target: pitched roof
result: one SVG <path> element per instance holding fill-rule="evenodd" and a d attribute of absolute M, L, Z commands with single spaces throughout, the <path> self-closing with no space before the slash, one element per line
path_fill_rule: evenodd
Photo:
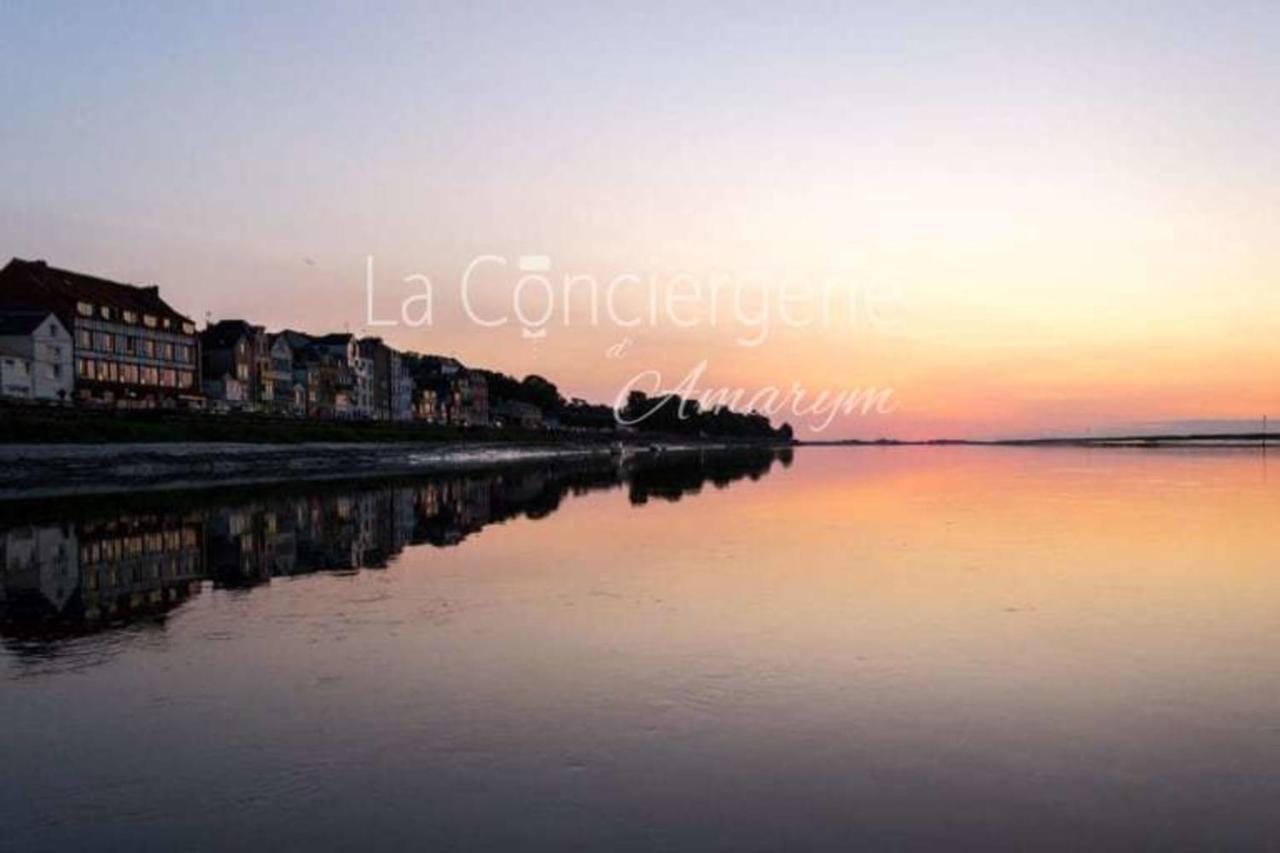
<path fill-rule="evenodd" d="M 205 346 L 219 349 L 234 346 L 240 339 L 253 337 L 259 329 L 243 320 L 221 320 L 201 332 L 201 339 Z"/>
<path fill-rule="evenodd" d="M 311 335 L 291 329 L 286 329 L 275 336 L 284 338 L 288 346 L 296 352 L 304 349 L 312 343 L 314 339 Z"/>
<path fill-rule="evenodd" d="M 42 260 L 30 261 L 14 258 L 0 272 L 0 308 L 17 309 L 46 309 L 57 313 L 66 323 L 75 312 L 76 302 L 81 301 L 168 318 L 182 322 L 191 322 L 189 318 L 179 313 L 160 298 L 158 286 L 140 287 L 52 267 Z"/>
<path fill-rule="evenodd" d="M 47 310 L 21 311 L 0 312 L 0 336 L 23 336 L 31 334 L 49 317 L 52 312 Z"/>

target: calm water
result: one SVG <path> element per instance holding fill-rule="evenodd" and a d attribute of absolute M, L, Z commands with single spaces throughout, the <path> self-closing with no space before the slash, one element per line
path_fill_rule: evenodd
<path fill-rule="evenodd" d="M 947 448 L 813 449 L 793 455 L 666 460 L 620 471 L 606 465 L 398 482 L 3 507 L 0 655 L 0 846 L 15 850 L 125 846 L 138 849 L 322 848 L 763 850 L 946 847 L 1275 848 L 1280 841 L 1280 476 L 1258 452 Z"/>

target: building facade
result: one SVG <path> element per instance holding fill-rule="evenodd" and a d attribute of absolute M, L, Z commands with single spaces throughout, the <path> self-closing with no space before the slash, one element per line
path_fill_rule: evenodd
<path fill-rule="evenodd" d="M 199 386 L 200 349 L 195 324 L 161 300 L 158 287 L 139 287 L 51 267 L 44 262 L 13 259 L 0 273 L 0 310 L 45 311 L 52 312 L 71 335 L 74 364 L 74 399 L 121 407 L 157 407 L 199 402 L 202 398 Z"/>
<path fill-rule="evenodd" d="M 73 347 L 70 333 L 53 313 L 45 311 L 0 313 L 0 396 L 17 399 L 43 401 L 70 401 L 73 390 Z"/>
<path fill-rule="evenodd" d="M 269 335 L 268 339 L 269 345 L 270 374 L 274 393 L 269 409 L 273 414 L 297 417 L 306 415 L 306 392 L 305 381 L 301 384 L 295 381 L 294 360 L 294 352 L 286 335 L 282 333 Z"/>
<path fill-rule="evenodd" d="M 202 371 L 207 395 L 216 400 L 211 389 L 232 387 L 225 379 L 231 378 L 243 388 L 241 405 L 235 407 L 260 412 L 268 412 L 273 409 L 275 398 L 275 376 L 272 362 L 270 337 L 262 326 L 256 326 L 242 320 L 223 320 L 206 328 L 200 335 L 202 348 Z"/>
<path fill-rule="evenodd" d="M 460 425 L 473 427 L 486 426 L 490 423 L 487 382 L 481 373 L 465 369 L 454 376 L 453 384 L 455 388 L 458 410 L 457 421 Z"/>
<path fill-rule="evenodd" d="M 308 418 L 331 419 L 346 419 L 352 417 L 352 401 L 355 383 L 352 361 L 353 338 L 348 344 L 332 340 L 325 341 L 302 332 L 287 329 L 276 336 L 290 350 L 292 367 L 292 396 L 300 402 L 302 414 Z"/>
<path fill-rule="evenodd" d="M 370 410 L 373 420 L 406 421 L 414 419 L 414 386 L 409 366 L 401 353 L 387 345 L 380 338 L 364 338 L 359 341 L 360 355 L 368 367 L 370 378 Z"/>
<path fill-rule="evenodd" d="M 412 375 L 408 364 L 399 351 L 391 350 L 391 420 L 401 422 L 414 420 L 414 384 Z"/>
<path fill-rule="evenodd" d="M 455 358 L 438 356 L 412 356 L 408 359 L 411 363 L 415 417 L 421 420 L 456 426 L 487 426 L 490 422 L 487 379 L 478 371 L 470 370 Z"/>
<path fill-rule="evenodd" d="M 361 354 L 357 339 L 351 333 L 334 333 L 313 338 L 308 349 L 317 365 L 333 375 L 326 378 L 333 382 L 335 403 L 332 416 L 342 419 L 358 419 L 365 420 L 373 418 L 373 392 L 372 365 Z"/>

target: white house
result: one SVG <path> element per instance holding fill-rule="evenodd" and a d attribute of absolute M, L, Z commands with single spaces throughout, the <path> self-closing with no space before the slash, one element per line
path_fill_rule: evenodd
<path fill-rule="evenodd" d="M 23 399 L 57 401 L 70 399 L 73 391 L 73 342 L 69 332 L 53 313 L 46 311 L 0 311 L 0 396 Z"/>
<path fill-rule="evenodd" d="M 0 533 L 0 599 L 36 591 L 58 612 L 62 612 L 80 585 L 79 551 L 77 536 L 73 525 L 17 526 Z"/>

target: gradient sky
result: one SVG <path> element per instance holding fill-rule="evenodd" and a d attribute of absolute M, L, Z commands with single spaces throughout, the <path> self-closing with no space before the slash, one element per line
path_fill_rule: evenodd
<path fill-rule="evenodd" d="M 197 319 L 241 316 L 274 327 L 360 330 L 365 322 L 365 257 L 377 259 L 379 310 L 395 311 L 407 273 L 430 275 L 438 304 L 432 327 L 375 330 L 400 347 L 456 354 L 470 363 L 554 378 L 566 392 L 608 400 L 632 374 L 653 367 L 673 382 L 704 358 L 711 386 L 893 387 L 900 406 L 893 416 L 846 419 L 828 436 L 984 436 L 1056 432 L 1180 418 L 1251 418 L 1280 412 L 1280 7 L 1274 3 L 494 4 L 390 5 L 365 13 L 352 4 L 68 4 L 1 0 L 0 252 L 134 282 L 157 283 L 174 306 Z M 851 288 L 890 283 L 902 294 L 890 328 L 861 322 L 817 330 L 778 330 L 756 349 L 737 346 L 733 329 L 640 328 L 626 359 L 603 355 L 627 330 L 573 325 L 531 342 L 515 328 L 479 329 L 449 307 L 465 262 L 485 254 L 550 256 L 555 274 L 729 270 L 745 276 L 850 270 Z M 484 296 L 492 306 L 510 305 L 511 280 L 489 280 Z"/>

